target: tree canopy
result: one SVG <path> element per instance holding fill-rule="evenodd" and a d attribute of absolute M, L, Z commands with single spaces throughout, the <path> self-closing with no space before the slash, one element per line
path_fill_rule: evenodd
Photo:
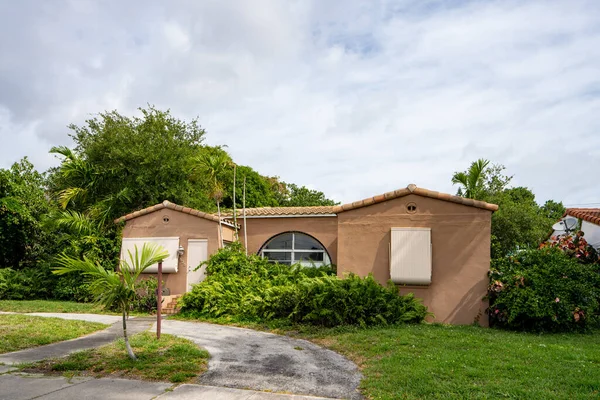
<path fill-rule="evenodd" d="M 523 187 L 514 187 L 510 185 L 513 177 L 504 174 L 505 167 L 500 164 L 490 165 L 490 161 L 481 159 L 472 163 L 467 171 L 455 173 L 452 179 L 452 183 L 461 185 L 457 192 L 457 195 L 484 201 L 498 205 L 499 209 L 492 216 L 492 257 L 497 258 L 514 253 L 517 249 L 537 247 L 542 241 L 546 239 L 551 231 L 551 227 L 563 214 L 565 210 L 564 206 L 560 203 L 550 200 L 541 206 L 536 202 L 534 193 L 530 189 Z"/>
<path fill-rule="evenodd" d="M 71 125 L 74 148 L 61 147 L 50 150 L 61 158 L 61 165 L 50 172 L 50 191 L 63 208 L 81 212 L 106 224 L 126 213 L 167 200 L 208 212 L 216 211 L 215 195 L 225 208 L 233 208 L 233 161 L 223 146 L 208 146 L 204 144 L 205 131 L 201 128 L 197 120 L 186 122 L 172 116 L 169 111 L 161 111 L 151 106 L 141 110 L 141 117 L 126 117 L 115 111 L 101 113 L 81 126 Z M 323 205 L 333 203 L 322 193 L 282 182 L 275 177 L 264 177 L 248 166 L 237 166 L 236 198 L 237 208 L 242 206 L 242 180 L 246 177 L 246 207 L 291 205 Z"/>
<path fill-rule="evenodd" d="M 20 268 L 36 262 L 43 251 L 42 246 L 44 233 L 41 221 L 43 217 L 48 211 L 49 205 L 44 195 L 44 176 L 36 171 L 30 162 L 25 158 L 18 163 L 14 163 L 10 169 L 0 169 L 0 267 Z"/>

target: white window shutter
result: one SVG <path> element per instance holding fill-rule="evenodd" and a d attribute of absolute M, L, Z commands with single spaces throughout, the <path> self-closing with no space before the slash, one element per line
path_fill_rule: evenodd
<path fill-rule="evenodd" d="M 168 251 L 169 255 L 163 262 L 163 273 L 177 273 L 178 269 L 178 259 L 179 237 L 148 237 L 144 238 L 123 238 L 120 259 L 130 262 L 128 250 L 135 258 L 135 249 L 136 245 L 139 253 L 142 249 L 145 243 L 153 243 L 161 246 Z M 154 264 L 145 270 L 145 273 L 158 273 L 158 264 Z"/>
<path fill-rule="evenodd" d="M 431 283 L 432 259 L 431 228 L 391 228 L 390 257 L 390 275 L 393 282 L 400 284 L 427 285 Z"/>

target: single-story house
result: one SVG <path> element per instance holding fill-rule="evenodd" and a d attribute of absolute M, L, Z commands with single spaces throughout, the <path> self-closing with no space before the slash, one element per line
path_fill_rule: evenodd
<path fill-rule="evenodd" d="M 584 233 L 584 237 L 589 245 L 600 251 L 600 208 L 567 208 L 562 218 L 559 222 L 562 226 L 567 228 L 570 233 L 574 230 L 580 230 Z M 564 235 L 568 230 L 563 229 L 553 231 L 552 236 Z"/>
<path fill-rule="evenodd" d="M 253 208 L 239 211 L 237 220 L 239 237 L 249 252 L 260 255 L 274 261 L 287 264 L 300 263 L 307 266 L 335 264 L 340 278 L 349 272 L 364 276 L 371 274 L 384 285 L 391 279 L 402 293 L 414 292 L 435 315 L 435 321 L 457 324 L 470 324 L 476 321 L 487 325 L 486 302 L 490 258 L 491 214 L 498 209 L 497 205 L 423 189 L 412 184 L 404 188 L 355 202 L 338 206 Z M 218 250 L 220 242 L 219 217 L 165 201 L 157 205 L 121 217 L 115 222 L 124 223 L 122 255 L 126 250 L 148 241 L 161 243 L 172 255 L 164 262 L 165 284 L 171 295 L 183 294 L 204 278 L 204 270 L 193 270 L 211 254 Z M 234 241 L 236 226 L 229 215 L 221 219 L 224 243 Z"/>

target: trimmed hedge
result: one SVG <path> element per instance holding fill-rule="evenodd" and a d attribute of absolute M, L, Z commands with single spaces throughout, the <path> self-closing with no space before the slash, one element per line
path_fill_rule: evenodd
<path fill-rule="evenodd" d="M 234 316 L 250 320 L 288 319 L 292 322 L 325 326 L 348 325 L 370 326 L 422 321 L 428 314 L 426 307 L 412 295 L 400 296 L 395 285 L 381 286 L 371 275 L 364 278 L 353 275 L 341 280 L 330 267 L 308 268 L 297 265 L 291 266 L 271 263 L 255 255 L 246 256 L 239 244 L 219 251 L 209 259 L 207 267 L 207 279 L 193 287 L 192 291 L 184 295 L 181 301 L 183 314 L 210 317 Z"/>
<path fill-rule="evenodd" d="M 489 309 L 490 325 L 510 329 L 530 331 L 549 331 L 553 332 L 582 331 L 594 326 L 598 326 L 600 306 L 600 276 L 598 264 L 583 264 L 556 248 L 544 248 L 522 251 L 515 256 L 494 260 L 490 276 L 490 305 Z"/>

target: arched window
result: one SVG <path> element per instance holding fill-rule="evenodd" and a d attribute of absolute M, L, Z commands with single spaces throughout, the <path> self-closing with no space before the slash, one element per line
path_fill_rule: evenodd
<path fill-rule="evenodd" d="M 276 236 L 272 238 L 263 246 L 259 252 L 260 255 L 272 261 L 289 265 L 294 264 L 300 264 L 306 266 L 319 266 L 331 264 L 330 258 L 325 248 L 314 238 L 306 234 L 298 232 L 288 232 Z"/>

